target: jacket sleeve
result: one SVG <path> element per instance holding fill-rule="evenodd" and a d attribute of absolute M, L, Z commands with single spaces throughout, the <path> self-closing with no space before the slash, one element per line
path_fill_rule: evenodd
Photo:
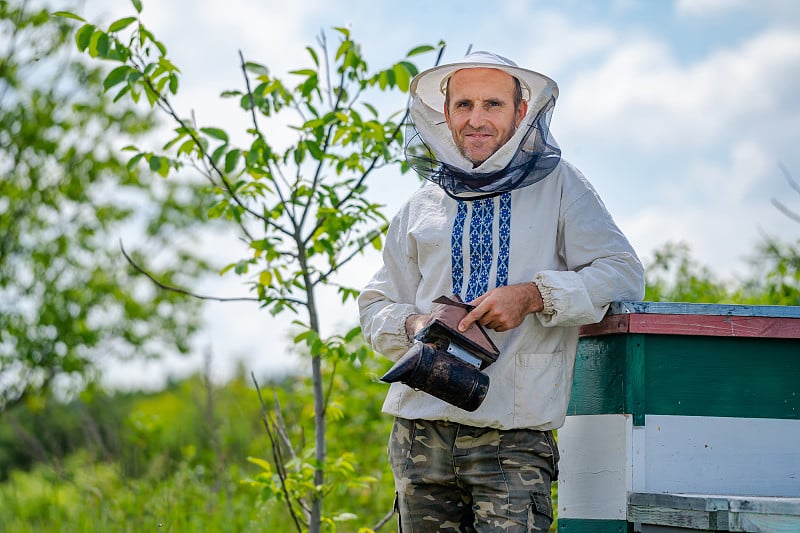
<path fill-rule="evenodd" d="M 419 312 L 415 304 L 416 294 L 421 278 L 418 262 L 417 248 L 408 231 L 409 211 L 409 204 L 406 204 L 390 224 L 386 237 L 383 250 L 383 264 L 359 295 L 358 302 L 361 326 L 366 342 L 375 350 L 392 360 L 398 360 L 412 345 L 406 333 L 405 323 L 408 316 Z"/>
<path fill-rule="evenodd" d="M 583 185 L 577 197 L 566 194 L 564 198 L 570 203 L 563 206 L 560 214 L 558 242 L 559 252 L 567 267 L 565 271 L 542 271 L 536 274 L 534 281 L 540 289 L 545 309 L 536 315 L 544 326 L 574 326 L 598 322 L 603 318 L 611 302 L 623 300 L 641 300 L 644 295 L 644 269 L 633 248 L 616 224 L 591 185 L 580 176 L 577 183 Z"/>

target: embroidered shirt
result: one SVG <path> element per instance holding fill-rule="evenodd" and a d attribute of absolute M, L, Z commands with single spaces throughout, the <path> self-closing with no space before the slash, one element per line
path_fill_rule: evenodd
<path fill-rule="evenodd" d="M 543 312 L 528 316 L 518 328 L 507 332 L 488 331 L 502 355 L 486 371 L 491 381 L 486 399 L 476 411 L 470 413 L 398 382 L 391 385 L 383 409 L 386 413 L 411 419 L 446 420 L 480 427 L 552 429 L 562 426 L 568 404 L 580 325 L 600 321 L 612 300 L 641 300 L 644 288 L 643 268 L 634 251 L 595 192 L 579 171 L 564 161 L 542 182 L 489 199 L 470 201 L 454 200 L 432 183 L 415 193 L 391 222 L 383 252 L 383 264 L 359 296 L 360 321 L 366 339 L 378 352 L 395 361 L 412 345 L 405 332 L 405 318 L 414 313 L 427 313 L 437 296 L 457 294 L 468 302 L 494 287 L 534 281 L 540 289 L 545 305 Z"/>

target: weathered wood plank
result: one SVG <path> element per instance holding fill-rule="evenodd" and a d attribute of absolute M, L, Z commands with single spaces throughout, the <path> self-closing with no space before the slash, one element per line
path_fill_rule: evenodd
<path fill-rule="evenodd" d="M 748 337 L 769 338 L 800 338 L 800 318 L 759 317 L 712 315 L 656 314 L 630 314 L 626 315 L 609 315 L 599 323 L 581 327 L 581 336 L 591 336 L 624 333 L 633 333 L 698 336 Z"/>
<path fill-rule="evenodd" d="M 746 531 L 778 533 L 793 532 L 800 530 L 800 498 L 758 497 L 717 495 L 684 494 L 629 493 L 628 522 L 713 531 Z"/>
<path fill-rule="evenodd" d="M 609 315 L 622 314 L 673 314 L 696 315 L 747 316 L 773 317 L 780 318 L 800 318 L 800 306 L 756 305 L 730 304 L 711 304 L 680 302 L 623 301 L 611 303 L 609 310 Z"/>

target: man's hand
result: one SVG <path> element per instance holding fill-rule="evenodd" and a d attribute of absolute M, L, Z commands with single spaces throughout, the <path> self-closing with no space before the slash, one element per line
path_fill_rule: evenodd
<path fill-rule="evenodd" d="M 429 320 L 430 316 L 429 314 L 413 314 L 408 316 L 405 323 L 405 327 L 408 338 L 413 341 L 413 340 L 417 333 L 425 324 Z"/>
<path fill-rule="evenodd" d="M 458 325 L 459 331 L 465 331 L 472 323 L 477 322 L 486 328 L 501 332 L 513 329 L 520 325 L 528 314 L 538 312 L 543 309 L 543 301 L 538 287 L 532 282 L 500 287 L 490 290 L 468 304 L 475 306 Z"/>

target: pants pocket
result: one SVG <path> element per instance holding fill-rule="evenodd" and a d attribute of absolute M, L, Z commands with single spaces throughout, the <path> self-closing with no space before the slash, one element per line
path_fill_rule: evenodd
<path fill-rule="evenodd" d="M 548 531 L 553 520 L 552 500 L 550 493 L 531 492 L 531 501 L 528 507 L 528 531 Z"/>

